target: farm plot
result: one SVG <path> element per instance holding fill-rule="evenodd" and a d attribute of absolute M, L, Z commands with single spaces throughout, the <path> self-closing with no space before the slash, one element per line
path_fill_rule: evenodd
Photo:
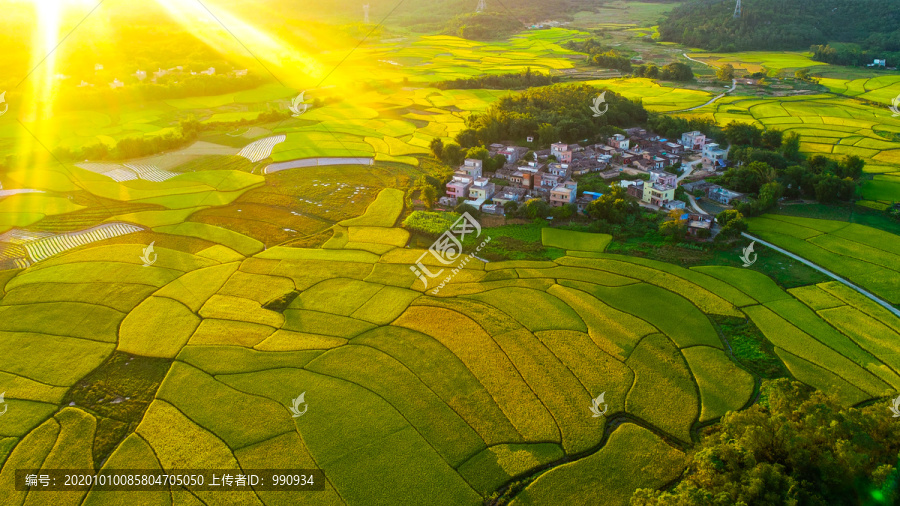
<path fill-rule="evenodd" d="M 270 157 L 275 146 L 286 141 L 286 135 L 279 135 L 255 141 L 249 144 L 240 151 L 237 155 L 248 159 L 252 162 L 257 162 Z"/>
<path fill-rule="evenodd" d="M 755 378 L 730 359 L 709 318 L 749 315 L 776 347 L 776 351 L 795 377 L 853 403 L 874 397 L 897 381 L 896 341 L 900 323 L 829 284 L 795 293 L 816 303 L 813 311 L 773 285 L 743 292 L 747 279 L 725 270 L 687 269 L 665 263 L 600 253 L 609 237 L 556 231 L 544 239 L 577 255 L 550 261 L 477 262 L 460 270 L 439 296 L 432 296 L 409 269 L 423 251 L 403 248 L 409 233 L 396 225 L 404 205 L 403 191 L 381 190 L 363 213 L 334 226 L 335 236 L 323 249 L 276 246 L 263 251 L 252 238 L 197 222 L 158 226 L 158 262 L 143 268 L 140 244 L 91 245 L 63 252 L 4 279 L 0 310 L 0 348 L 10 359 L 0 366 L 0 384 L 16 416 L 0 419 L 0 434 L 22 438 L 7 462 L 20 462 L 28 451 L 42 452 L 38 441 L 63 392 L 116 351 L 166 360 L 168 371 L 136 430 L 160 466 L 217 467 L 252 458 L 297 430 L 303 438 L 277 444 L 289 462 L 313 462 L 326 473 L 333 491 L 351 504 L 364 504 L 375 495 L 388 504 L 420 499 L 431 504 L 478 504 L 499 488 L 545 465 L 551 466 L 513 500 L 525 505 L 585 482 L 610 502 L 624 504 L 637 486 L 658 486 L 680 472 L 684 456 L 653 433 L 686 443 L 696 425 L 743 407 L 754 390 Z M 844 240 L 872 241 L 871 232 L 791 219 L 793 225 Z M 622 463 L 621 448 L 639 444 L 642 450 L 626 459 L 634 480 L 610 482 L 601 470 Z M 126 435 L 109 445 L 108 466 L 134 451 L 136 438 Z M 292 418 L 286 407 L 304 391 L 309 408 L 302 418 Z M 607 439 L 605 417 L 624 413 L 636 421 L 615 428 Z M 590 400 L 602 395 L 607 416 L 593 417 Z M 3 235 L 9 241 L 47 240 L 46 236 L 23 233 Z M 358 483 L 377 471 L 381 477 L 362 493 Z M 355 248 L 360 244 L 389 247 L 385 253 Z M 175 427 L 189 438 L 165 436 Z M 80 322 L 91 319 L 90 333 Z"/>
<path fill-rule="evenodd" d="M 893 304 L 900 304 L 900 254 L 900 242 L 895 235 L 862 225 L 804 218 L 764 215 L 759 223 L 756 218 L 750 218 L 750 233 L 757 234 L 762 238 L 803 257 L 869 290 Z M 813 231 L 823 228 L 827 230 L 803 239 L 782 233 L 776 223 L 785 220 L 788 233 L 798 226 Z"/>
<path fill-rule="evenodd" d="M 866 161 L 865 172 L 875 174 L 887 174 L 900 172 L 900 144 L 894 135 L 900 131 L 900 118 L 893 117 L 888 109 L 833 95 L 796 95 L 798 96 L 767 98 L 730 96 L 693 112 L 710 116 L 723 125 L 731 121 L 753 123 L 764 128 L 774 128 L 799 134 L 801 138 L 801 151 L 810 154 L 822 154 L 835 159 L 840 159 L 849 155 L 859 156 Z M 900 188 L 892 177 L 877 177 L 873 180 L 865 181 L 861 195 L 868 201 L 884 203 L 900 200 Z M 900 92 L 900 81 L 891 85 L 886 93 L 896 97 Z"/>

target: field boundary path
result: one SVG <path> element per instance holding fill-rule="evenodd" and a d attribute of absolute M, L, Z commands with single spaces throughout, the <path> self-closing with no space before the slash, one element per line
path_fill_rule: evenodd
<path fill-rule="evenodd" d="M 803 263 L 808 266 L 838 281 L 855 290 L 888 310 L 892 312 L 896 316 L 900 317 L 900 310 L 866 290 L 835 274 L 799 256 L 768 242 L 746 233 L 741 233 L 743 237 L 753 240 Z"/>
<path fill-rule="evenodd" d="M 723 93 L 716 96 L 711 99 L 706 103 L 701 105 L 686 109 L 674 111 L 669 111 L 672 113 L 685 112 L 695 110 L 709 105 L 724 97 L 729 93 L 733 92 L 736 88 L 736 79 L 732 79 L 732 87 Z"/>
<path fill-rule="evenodd" d="M 337 165 L 374 165 L 374 157 L 318 157 L 314 158 L 297 159 L 288 161 L 272 163 L 263 169 L 263 174 L 269 174 L 280 171 L 289 169 L 307 167 Z"/>
<path fill-rule="evenodd" d="M 704 107 L 709 105 L 715 102 L 735 90 L 737 82 L 736 79 L 732 79 L 732 85 L 730 89 L 723 93 L 714 97 L 706 103 L 702 105 L 686 109 L 674 111 L 668 111 L 672 113 L 685 112 L 690 111 Z M 685 51 L 683 55 L 685 58 L 693 62 L 698 63 L 710 67 L 715 68 L 714 66 L 700 60 L 689 57 Z"/>

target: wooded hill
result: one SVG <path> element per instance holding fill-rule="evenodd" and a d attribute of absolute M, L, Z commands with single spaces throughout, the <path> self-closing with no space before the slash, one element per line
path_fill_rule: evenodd
<path fill-rule="evenodd" d="M 808 49 L 811 45 L 839 42 L 859 43 L 863 50 L 900 51 L 900 3 L 895 0 L 856 0 L 849 2 L 842 0 L 746 0 L 742 2 L 743 13 L 739 19 L 733 19 L 735 0 L 692 0 L 674 9 L 659 27 L 661 39 L 714 51 L 769 50 Z"/>

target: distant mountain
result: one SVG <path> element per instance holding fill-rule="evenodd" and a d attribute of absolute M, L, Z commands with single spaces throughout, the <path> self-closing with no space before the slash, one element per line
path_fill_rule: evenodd
<path fill-rule="evenodd" d="M 769 50 L 808 49 L 811 45 L 844 42 L 858 43 L 865 49 L 900 51 L 900 1 L 890 0 L 743 0 L 741 17 L 734 20 L 735 0 L 691 0 L 674 9 L 659 27 L 660 39 L 714 51 Z"/>
<path fill-rule="evenodd" d="M 307 12 L 314 16 L 362 20 L 362 4 L 370 4 L 370 21 L 375 24 L 384 20 L 387 25 L 445 24 L 448 20 L 461 14 L 474 13 L 478 4 L 478 0 L 389 0 L 271 0 L 260 2 L 256 0 L 251 3 L 276 4 L 283 4 L 289 11 L 292 6 Z M 607 0 L 485 0 L 487 12 L 503 13 L 524 23 L 532 23 L 549 19 L 560 20 L 571 19 L 571 14 L 578 11 L 592 11 Z M 250 0 L 239 0 L 243 3 Z"/>

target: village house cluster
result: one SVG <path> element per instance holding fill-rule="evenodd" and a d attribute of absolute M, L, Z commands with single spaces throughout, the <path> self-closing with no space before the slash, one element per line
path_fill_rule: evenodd
<path fill-rule="evenodd" d="M 216 70 L 213 66 L 198 72 L 189 70 L 185 70 L 183 66 L 176 66 L 168 69 L 159 69 L 148 74 L 145 70 L 138 70 L 130 76 L 134 78 L 139 82 L 143 82 L 149 78 L 149 82 L 153 83 L 157 83 L 158 79 L 166 75 L 178 77 L 189 75 L 204 75 L 211 76 L 216 75 Z M 248 69 L 231 70 L 226 75 L 229 77 L 238 78 L 248 75 Z M 115 77 L 108 85 L 113 89 L 122 88 L 126 84 Z M 103 64 L 94 64 L 95 77 L 102 79 L 104 68 Z M 78 87 L 83 88 L 94 87 L 93 83 L 82 80 Z M 55 79 L 62 81 L 71 77 L 63 74 L 56 74 Z"/>
<path fill-rule="evenodd" d="M 621 134 L 614 134 L 603 143 L 584 146 L 579 144 L 555 143 L 548 149 L 533 152 L 527 147 L 494 143 L 487 148 L 491 156 L 502 155 L 506 160 L 505 164 L 494 172 L 486 172 L 482 160 L 466 159 L 446 186 L 446 195 L 438 201 L 443 205 L 454 206 L 462 201 L 487 213 L 504 215 L 504 205 L 508 202 L 522 203 L 533 198 L 543 199 L 554 207 L 573 204 L 580 213 L 603 194 L 585 191 L 579 196 L 576 178 L 591 173 L 598 173 L 605 179 L 616 179 L 624 172 L 633 175 L 648 174 L 649 182 L 640 179 L 619 181 L 621 185 L 628 188 L 628 193 L 648 205 L 664 209 L 683 209 L 685 203 L 675 198 L 675 191 L 678 186 L 678 178 L 664 169 L 681 164 L 685 155 L 699 155 L 704 170 L 715 171 L 726 167 L 727 152 L 698 132 L 686 132 L 678 141 L 666 139 L 640 128 L 632 128 Z"/>

